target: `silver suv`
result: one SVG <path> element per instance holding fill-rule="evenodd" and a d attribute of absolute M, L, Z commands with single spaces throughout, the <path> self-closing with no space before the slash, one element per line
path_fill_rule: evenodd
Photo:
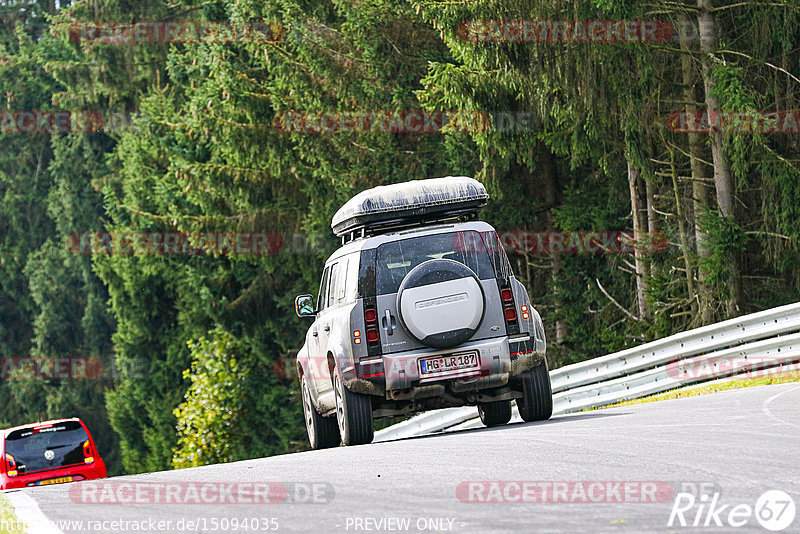
<path fill-rule="evenodd" d="M 373 419 L 447 407 L 476 405 L 483 424 L 490 426 L 506 424 L 511 418 L 511 400 L 515 400 L 523 421 L 547 420 L 552 414 L 552 396 L 545 354 L 546 342 L 541 318 L 531 304 L 525 287 L 516 279 L 493 227 L 475 218 L 488 199 L 484 186 L 472 178 L 450 177 L 377 187 L 358 194 L 345 204 L 333 218 L 332 227 L 344 244 L 326 261 L 316 307 L 310 294 L 295 298 L 297 315 L 315 318 L 297 358 L 306 426 L 313 449 L 368 443 L 373 439 Z"/>

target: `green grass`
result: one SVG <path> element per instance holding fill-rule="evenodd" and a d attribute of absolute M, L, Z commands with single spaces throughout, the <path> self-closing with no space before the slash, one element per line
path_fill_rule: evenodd
<path fill-rule="evenodd" d="M 13 508 L 7 498 L 0 493 L 0 534 L 24 534 L 25 530 L 18 524 Z"/>
<path fill-rule="evenodd" d="M 800 371 L 792 371 L 756 378 L 750 378 L 735 380 L 688 389 L 677 389 L 654 395 L 631 400 L 601 407 L 597 409 L 627 406 L 659 401 L 697 396 L 714 393 L 721 391 L 776 384 L 795 382 L 800 382 Z"/>

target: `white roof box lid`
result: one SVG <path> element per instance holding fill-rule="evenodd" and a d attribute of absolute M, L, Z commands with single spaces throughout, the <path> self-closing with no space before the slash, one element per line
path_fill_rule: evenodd
<path fill-rule="evenodd" d="M 476 180 L 468 177 L 447 177 L 413 181 L 384 186 L 380 186 L 360 192 L 342 206 L 333 217 L 331 226 L 336 236 L 341 236 L 362 229 L 373 232 L 380 229 L 390 229 L 435 220 L 439 220 L 473 214 L 486 204 L 489 197 L 484 186 Z"/>

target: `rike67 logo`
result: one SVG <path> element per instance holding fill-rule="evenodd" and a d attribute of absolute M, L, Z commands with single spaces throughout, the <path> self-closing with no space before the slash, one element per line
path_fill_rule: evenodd
<path fill-rule="evenodd" d="M 771 490 L 762 494 L 756 501 L 754 506 L 747 503 L 722 503 L 719 491 L 712 494 L 704 493 L 698 496 L 692 493 L 678 493 L 675 498 L 667 526 L 694 527 L 714 527 L 737 528 L 752 524 L 754 519 L 762 528 L 775 532 L 786 530 L 794 521 L 796 513 L 796 506 L 792 497 L 782 490 Z"/>

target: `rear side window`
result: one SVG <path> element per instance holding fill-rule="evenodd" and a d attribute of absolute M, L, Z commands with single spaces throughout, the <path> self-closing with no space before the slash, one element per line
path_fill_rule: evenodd
<path fill-rule="evenodd" d="M 340 262 L 340 271 L 338 279 L 335 297 L 336 302 L 339 303 L 345 302 L 347 295 L 349 277 L 348 272 L 350 259 L 347 257 Z"/>
<path fill-rule="evenodd" d="M 34 427 L 13 431 L 6 437 L 5 452 L 13 457 L 20 474 L 56 469 L 67 466 L 84 464 L 83 444 L 89 439 L 86 432 L 80 423 L 76 421 L 66 421 L 42 428 Z"/>
<path fill-rule="evenodd" d="M 494 265 L 497 277 L 505 283 L 513 274 L 511 266 L 505 251 L 499 237 L 495 231 L 480 232 L 483 239 L 483 243 L 486 247 L 487 252 L 490 256 Z"/>
<path fill-rule="evenodd" d="M 348 303 L 354 302 L 358 297 L 358 288 L 359 262 L 360 254 L 354 254 L 349 256 L 347 260 L 346 279 L 344 286 L 344 293 L 343 302 Z"/>
<path fill-rule="evenodd" d="M 330 278 L 328 283 L 327 300 L 326 307 L 330 307 L 334 305 L 337 297 L 337 291 L 339 280 L 340 263 L 336 263 L 331 266 L 330 274 Z"/>
<path fill-rule="evenodd" d="M 475 231 L 461 231 L 411 238 L 380 245 L 377 250 L 377 260 L 376 287 L 378 295 L 395 293 L 409 271 L 423 262 L 433 259 L 450 259 L 466 265 L 475 272 L 480 279 L 494 279 L 494 270 L 491 253 L 492 248 L 486 246 L 482 235 Z"/>
<path fill-rule="evenodd" d="M 324 270 L 321 282 L 320 287 L 317 303 L 317 311 L 320 311 L 324 309 L 326 305 L 327 292 L 328 284 L 328 280 L 330 272 L 330 266 Z"/>

